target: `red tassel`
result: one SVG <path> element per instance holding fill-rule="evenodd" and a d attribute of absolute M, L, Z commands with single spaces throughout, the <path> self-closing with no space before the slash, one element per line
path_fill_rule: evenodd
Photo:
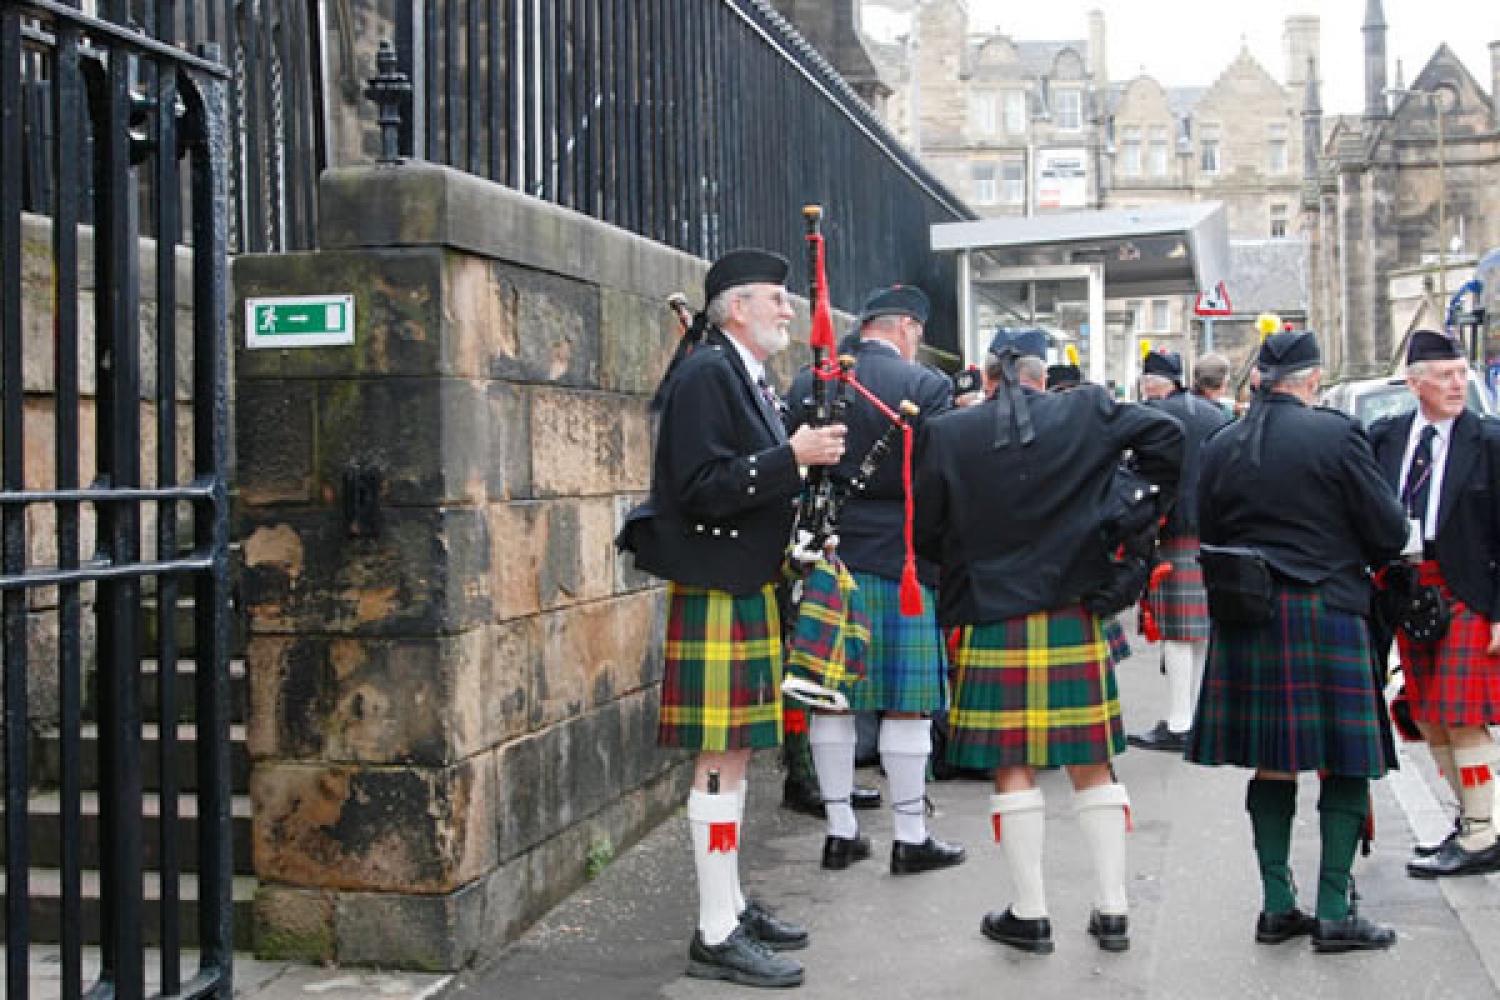
<path fill-rule="evenodd" d="M 1140 628 L 1143 638 L 1148 642 L 1154 643 L 1163 640 L 1159 625 L 1154 614 L 1146 602 L 1142 602 L 1139 607 Z"/>
<path fill-rule="evenodd" d="M 732 822 L 711 823 L 709 826 L 707 851 L 711 853 L 718 851 L 725 853 L 729 853 L 737 850 L 737 823 Z"/>
<path fill-rule="evenodd" d="M 994 840 L 996 843 L 1000 843 L 1002 839 L 1002 814 L 996 812 L 991 814 Z"/>
<path fill-rule="evenodd" d="M 1133 832 L 1133 817 L 1130 805 L 1127 804 L 1123 806 L 1125 828 L 1127 833 Z"/>
<path fill-rule="evenodd" d="M 1491 782 L 1491 768 L 1486 765 L 1468 766 L 1460 768 L 1461 783 L 1463 787 L 1468 788 L 1478 787 Z"/>
<path fill-rule="evenodd" d="M 904 616 L 911 617 L 920 616 L 923 612 L 923 598 L 914 563 L 909 561 L 904 565 L 900 587 L 900 613 Z"/>
<path fill-rule="evenodd" d="M 923 600 L 916 572 L 916 562 L 914 550 L 914 504 L 912 479 L 913 443 L 913 429 L 910 424 L 903 424 L 903 488 L 905 503 L 904 527 L 905 549 L 905 558 L 900 586 L 900 614 L 909 617 L 920 616 L 923 612 Z"/>
<path fill-rule="evenodd" d="M 785 734 L 790 735 L 803 734 L 808 732 L 808 723 L 805 710 L 789 709 L 784 712 L 783 721 L 783 729 Z"/>

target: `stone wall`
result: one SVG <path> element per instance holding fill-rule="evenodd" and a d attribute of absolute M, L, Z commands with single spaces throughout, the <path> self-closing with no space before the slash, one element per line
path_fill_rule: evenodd
<path fill-rule="evenodd" d="M 333 170 L 322 179 L 320 253 L 239 258 L 233 268 L 238 317 L 247 296 L 353 292 L 357 322 L 354 346 L 237 351 L 239 536 L 243 540 L 250 685 L 258 945 L 264 954 L 408 968 L 457 969 L 507 941 L 584 880 L 590 854 L 623 849 L 678 806 L 690 775 L 686 759 L 654 747 L 665 594 L 611 546 L 623 514 L 648 490 L 652 433 L 648 399 L 678 334 L 665 297 L 702 288 L 702 261 L 445 167 L 409 165 Z M 379 533 L 352 536 L 343 515 L 346 472 L 359 469 L 379 475 Z"/>

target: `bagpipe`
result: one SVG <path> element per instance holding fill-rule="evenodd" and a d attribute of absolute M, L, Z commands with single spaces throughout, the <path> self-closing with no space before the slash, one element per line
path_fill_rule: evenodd
<path fill-rule="evenodd" d="M 835 339 L 826 271 L 821 206 L 804 207 L 811 307 L 809 343 L 812 353 L 809 425 L 816 427 L 841 422 L 855 393 L 890 422 L 881 435 L 874 441 L 848 480 L 841 482 L 830 467 L 810 467 L 798 502 L 789 546 L 790 564 L 806 572 L 794 574 L 789 597 L 794 623 L 790 632 L 783 690 L 788 696 L 816 707 L 847 709 L 848 701 L 843 689 L 863 678 L 863 655 L 869 640 L 869 628 L 852 575 L 837 556 L 837 533 L 840 514 L 851 495 L 860 493 L 900 439 L 902 443 L 906 558 L 900 586 L 901 613 L 916 616 L 923 612 L 922 595 L 916 573 L 913 540 L 912 460 L 915 404 L 904 400 L 893 410 L 857 380 L 852 356 L 834 357 Z"/>

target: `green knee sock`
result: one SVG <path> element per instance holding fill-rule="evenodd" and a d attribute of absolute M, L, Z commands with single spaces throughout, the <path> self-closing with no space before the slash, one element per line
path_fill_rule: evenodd
<path fill-rule="evenodd" d="M 1319 803 L 1321 840 L 1321 852 L 1316 915 L 1321 920 L 1340 920 L 1348 915 L 1352 865 L 1370 807 L 1368 779 L 1331 776 L 1323 779 Z"/>
<path fill-rule="evenodd" d="M 1296 782 L 1255 778 L 1248 782 L 1246 808 L 1250 814 L 1263 891 L 1263 908 L 1265 912 L 1275 914 L 1285 913 L 1295 908 L 1296 902 L 1289 860 L 1292 824 L 1296 802 Z"/>
<path fill-rule="evenodd" d="M 807 711 L 801 703 L 789 701 L 785 703 L 788 710 L 802 712 L 802 718 L 798 723 L 788 726 L 783 736 L 783 762 L 787 771 L 787 779 L 789 783 L 810 788 L 815 794 L 818 789 L 818 780 L 811 753 L 807 725 L 809 720 Z"/>

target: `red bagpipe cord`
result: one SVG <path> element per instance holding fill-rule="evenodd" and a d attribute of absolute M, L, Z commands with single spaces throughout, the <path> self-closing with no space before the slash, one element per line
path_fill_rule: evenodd
<path fill-rule="evenodd" d="M 1140 602 L 1140 623 L 1142 635 L 1145 640 L 1153 643 L 1161 641 L 1162 635 L 1155 615 L 1150 606 L 1151 593 L 1171 574 L 1173 568 L 1170 562 L 1162 562 L 1152 569 L 1149 580 L 1145 599 Z"/>

